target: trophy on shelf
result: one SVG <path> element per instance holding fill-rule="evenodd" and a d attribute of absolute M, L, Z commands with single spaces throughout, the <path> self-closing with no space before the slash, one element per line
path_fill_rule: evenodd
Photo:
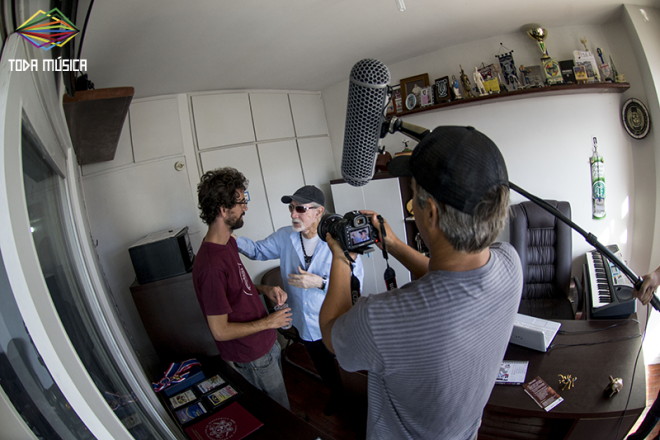
<path fill-rule="evenodd" d="M 528 30 L 527 33 L 530 37 L 537 42 L 543 54 L 541 60 L 542 68 L 545 74 L 546 83 L 549 85 L 558 84 L 563 84 L 563 79 L 560 67 L 557 61 L 549 56 L 544 41 L 547 36 L 547 30 L 540 27 L 536 27 Z"/>

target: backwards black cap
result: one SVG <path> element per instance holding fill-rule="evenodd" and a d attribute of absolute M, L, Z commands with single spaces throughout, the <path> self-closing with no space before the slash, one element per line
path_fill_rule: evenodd
<path fill-rule="evenodd" d="M 388 172 L 394 176 L 411 176 L 430 194 L 438 201 L 451 206 L 464 213 L 472 215 L 476 206 L 490 189 L 501 184 L 508 185 L 508 175 L 503 156 L 492 140 L 472 127 L 452 126 L 439 126 L 421 140 L 410 156 L 399 156 L 388 163 Z"/>

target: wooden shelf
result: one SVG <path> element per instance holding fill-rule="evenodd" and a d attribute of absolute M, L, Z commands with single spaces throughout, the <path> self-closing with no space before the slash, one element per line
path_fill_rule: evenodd
<path fill-rule="evenodd" d="M 527 98 L 531 95 L 535 97 L 549 95 L 564 95 L 594 93 L 622 93 L 630 88 L 630 83 L 598 83 L 594 84 L 577 84 L 557 85 L 518 90 L 493 94 L 471 98 L 465 98 L 442 103 L 430 106 L 417 108 L 394 115 L 399 117 L 457 106 L 466 106 L 478 104 L 494 100 L 503 101 Z"/>

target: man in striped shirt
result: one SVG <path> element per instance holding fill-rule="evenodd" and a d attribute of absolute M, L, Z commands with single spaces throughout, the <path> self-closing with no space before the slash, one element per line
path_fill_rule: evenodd
<path fill-rule="evenodd" d="M 519 257 L 509 244 L 493 242 L 505 224 L 509 198 L 508 177 L 503 157 L 494 142 L 472 127 L 450 127 L 440 126 L 423 139 L 410 156 L 402 156 L 391 161 L 388 170 L 394 176 L 412 175 L 413 207 L 417 227 L 430 252 L 429 257 L 419 253 L 395 236 L 385 221 L 386 249 L 410 270 L 417 280 L 398 289 L 361 298 L 351 308 L 350 281 L 351 266 L 338 242 L 327 236 L 333 256 L 329 287 L 319 318 L 324 344 L 335 353 L 341 366 L 348 371 L 368 370 L 368 402 L 367 439 L 417 439 L 470 440 L 476 437 L 481 418 L 509 340 L 522 289 L 522 274 Z M 380 226 L 376 213 L 365 211 L 379 230 Z"/>

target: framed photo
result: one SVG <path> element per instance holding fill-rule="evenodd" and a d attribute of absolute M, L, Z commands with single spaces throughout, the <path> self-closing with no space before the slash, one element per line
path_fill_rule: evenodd
<path fill-rule="evenodd" d="M 576 66 L 584 66 L 586 71 L 589 83 L 600 82 L 600 75 L 596 61 L 594 55 L 589 51 L 579 51 L 577 50 L 573 52 L 574 54 L 574 61 Z"/>
<path fill-rule="evenodd" d="M 388 103 L 386 109 L 386 115 L 392 115 L 397 113 L 396 108 L 396 102 L 394 97 L 392 97 Z"/>
<path fill-rule="evenodd" d="M 411 93 L 407 96 L 406 101 L 406 109 L 408 110 L 412 110 L 416 107 L 417 103 L 417 100 L 415 94 Z"/>
<path fill-rule="evenodd" d="M 434 99 L 433 86 L 429 86 L 422 89 L 420 93 L 420 103 L 421 107 L 426 107 L 434 104 Z"/>
<path fill-rule="evenodd" d="M 415 86 L 421 89 L 429 86 L 429 79 L 428 73 L 407 78 L 405 78 L 400 80 L 401 94 L 407 97 L 412 93 Z"/>
<path fill-rule="evenodd" d="M 439 78 L 434 81 L 435 85 L 435 97 L 436 103 L 440 103 L 445 102 L 450 100 L 450 93 L 449 88 L 450 88 L 448 76 L 444 76 L 446 77 Z"/>
<path fill-rule="evenodd" d="M 573 67 L 574 73 L 575 78 L 578 83 L 583 82 L 587 82 L 588 80 L 586 69 L 583 65 L 577 65 Z"/>
<path fill-rule="evenodd" d="M 402 112 L 404 108 L 403 103 L 400 84 L 392 86 L 392 92 L 395 105 L 394 109 L 397 114 Z"/>
<path fill-rule="evenodd" d="M 533 66 L 525 66 L 524 76 L 525 86 L 536 87 L 543 86 L 544 82 L 544 76 L 539 65 L 535 65 Z"/>

